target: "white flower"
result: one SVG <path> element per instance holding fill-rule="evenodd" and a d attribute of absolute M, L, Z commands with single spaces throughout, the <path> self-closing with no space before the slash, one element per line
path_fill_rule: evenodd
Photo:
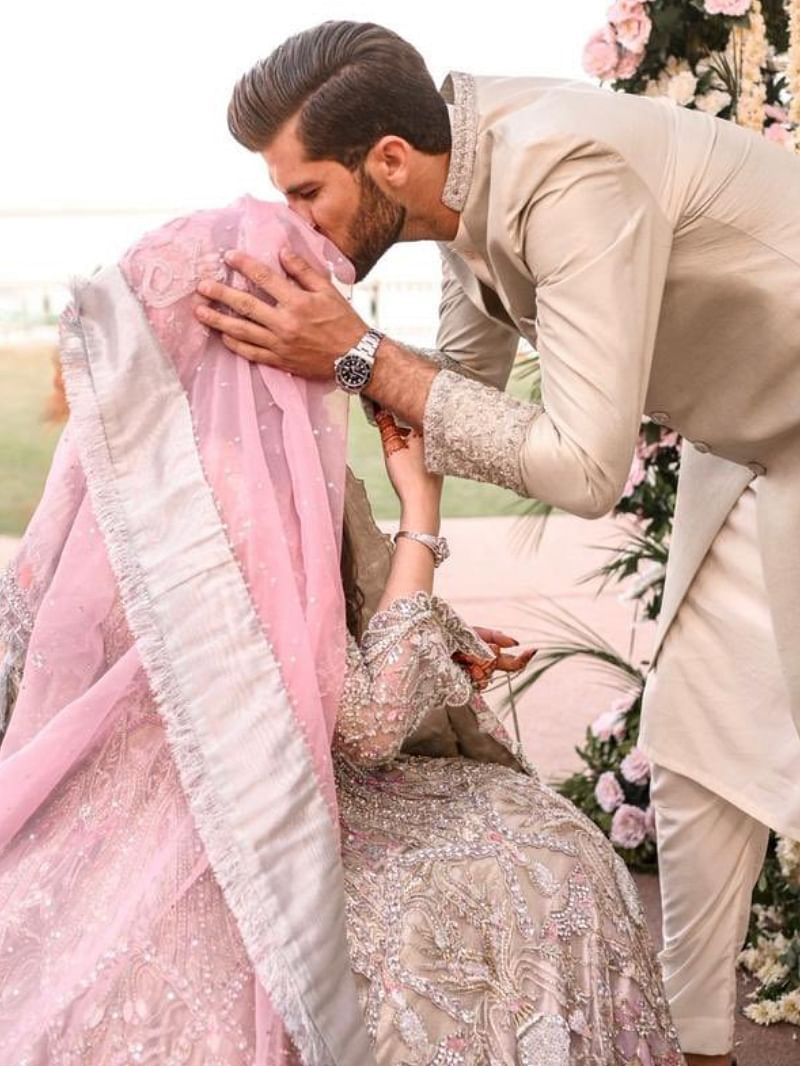
<path fill-rule="evenodd" d="M 800 885 L 800 842 L 791 840 L 785 837 L 780 837 L 776 847 L 776 853 L 782 874 L 786 880 L 795 885 Z"/>
<path fill-rule="evenodd" d="M 747 1018 L 759 1025 L 770 1025 L 771 1005 L 765 1002 L 757 1002 L 744 1007 L 744 1013 Z"/>
<path fill-rule="evenodd" d="M 667 82 L 661 78 L 657 79 L 648 79 L 646 83 L 643 95 L 650 97 L 661 97 L 665 95 Z"/>
<path fill-rule="evenodd" d="M 783 964 L 776 961 L 769 961 L 756 971 L 755 977 L 766 987 L 782 982 L 788 974 L 788 967 Z"/>
<path fill-rule="evenodd" d="M 707 92 L 695 98 L 695 108 L 713 116 L 717 115 L 720 111 L 729 106 L 732 100 L 731 95 L 726 91 L 718 89 L 712 89 Z"/>
<path fill-rule="evenodd" d="M 698 79 L 689 69 L 681 71 L 670 78 L 667 88 L 667 96 L 678 104 L 685 106 L 693 100 L 697 86 Z"/>

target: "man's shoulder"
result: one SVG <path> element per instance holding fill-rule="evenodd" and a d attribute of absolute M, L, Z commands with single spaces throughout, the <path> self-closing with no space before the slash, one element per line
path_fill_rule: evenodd
<path fill-rule="evenodd" d="M 525 77 L 513 78 L 477 76 L 474 80 L 475 102 L 480 132 L 490 134 L 499 141 L 505 138 L 517 141 L 592 139 L 612 143 L 629 138 L 633 126 L 661 121 L 668 125 L 668 113 L 675 106 L 666 101 L 658 102 L 650 98 L 612 92 L 585 81 L 542 77 Z"/>

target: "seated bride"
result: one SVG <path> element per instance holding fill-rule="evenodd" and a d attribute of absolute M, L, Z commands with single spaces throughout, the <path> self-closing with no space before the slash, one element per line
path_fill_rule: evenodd
<path fill-rule="evenodd" d="M 201 277 L 228 279 L 222 253 L 239 246 L 276 265 L 285 243 L 347 284 L 353 271 L 337 250 L 285 208 L 244 199 L 226 209 L 198 213 L 145 236 L 119 263 L 80 285 L 63 322 L 62 363 L 70 413 L 41 502 L 0 587 L 0 637 L 6 650 L 2 689 L 9 718 L 0 758 L 0 1062 L 29 1066 L 325 1064 L 403 1066 L 676 1066 L 682 1062 L 636 891 L 624 866 L 598 829 L 543 782 L 482 701 L 479 678 L 494 666 L 493 650 L 433 591 L 442 482 L 424 468 L 421 439 L 383 420 L 387 472 L 402 504 L 402 530 L 392 553 L 374 527 L 361 486 L 346 472 L 346 396 L 235 357 L 192 314 Z"/>

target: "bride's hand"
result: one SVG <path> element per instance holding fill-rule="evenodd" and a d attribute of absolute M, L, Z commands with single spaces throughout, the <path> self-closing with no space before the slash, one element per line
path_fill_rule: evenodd
<path fill-rule="evenodd" d="M 443 478 L 428 471 L 425 466 L 423 436 L 418 430 L 403 430 L 398 427 L 392 415 L 387 411 L 378 409 L 375 417 L 381 436 L 387 473 L 401 504 L 404 523 L 419 532 L 438 532 L 440 506 Z M 422 526 L 431 528 L 416 528 Z"/>

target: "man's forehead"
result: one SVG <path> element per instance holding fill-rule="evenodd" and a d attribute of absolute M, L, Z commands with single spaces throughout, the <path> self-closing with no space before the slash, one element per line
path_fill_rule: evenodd
<path fill-rule="evenodd" d="M 310 165 L 306 159 L 304 149 L 297 131 L 297 119 L 293 118 L 283 126 L 268 147 L 261 153 L 267 165 L 272 183 L 282 192 L 286 192 L 291 185 L 296 183 L 298 173 Z"/>

